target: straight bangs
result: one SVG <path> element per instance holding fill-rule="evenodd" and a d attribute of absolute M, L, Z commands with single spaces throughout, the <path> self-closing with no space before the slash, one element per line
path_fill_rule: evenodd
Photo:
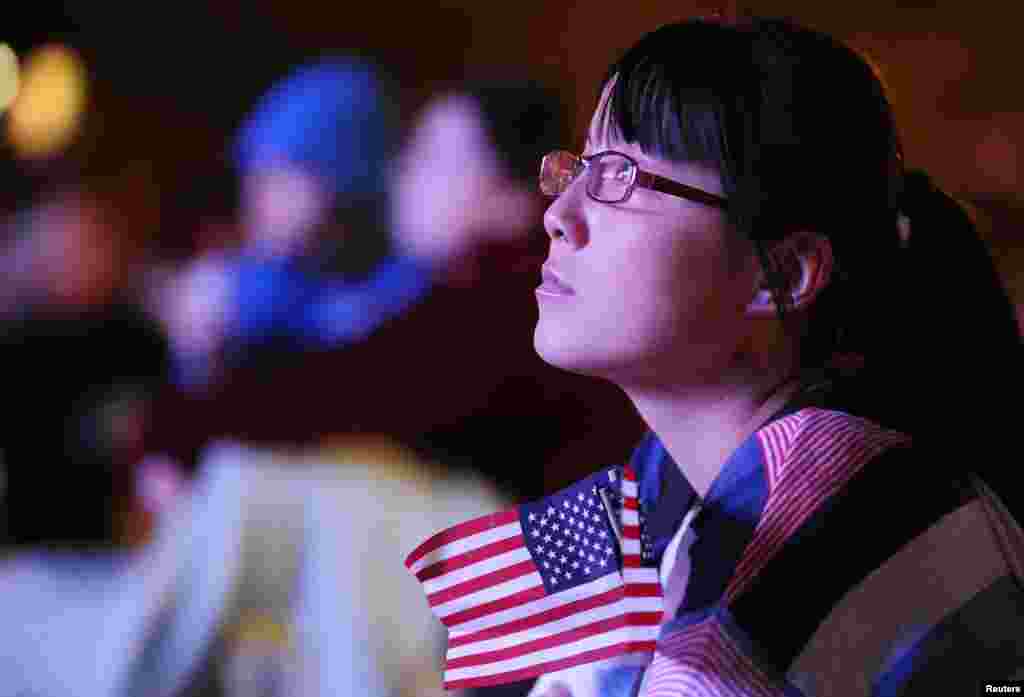
<path fill-rule="evenodd" d="M 666 26 L 645 36 L 608 70 L 602 89 L 610 87 L 610 93 L 600 108 L 597 121 L 601 136 L 607 141 L 618 140 L 637 145 L 645 154 L 672 162 L 712 165 L 727 179 L 732 170 L 726 124 L 731 119 L 729 105 L 736 103 L 730 92 L 736 84 L 734 73 L 728 70 L 727 47 L 736 45 L 737 32 L 717 24 L 694 20 L 683 24 Z"/>

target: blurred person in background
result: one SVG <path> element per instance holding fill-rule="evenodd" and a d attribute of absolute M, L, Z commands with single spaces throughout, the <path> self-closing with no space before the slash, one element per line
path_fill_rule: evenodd
<path fill-rule="evenodd" d="M 300 68 L 268 90 L 245 121 L 234 142 L 233 157 L 240 179 L 239 223 L 242 244 L 202 254 L 168 288 L 165 316 L 174 342 L 182 385 L 202 390 L 222 379 L 224 370 L 254 365 L 264 368 L 279 365 L 296 352 L 321 348 L 334 348 L 360 340 L 385 320 L 421 297 L 428 279 L 417 265 L 390 254 L 387 230 L 386 166 L 395 141 L 397 111 L 385 80 L 374 66 L 354 59 L 330 58 Z"/>
<path fill-rule="evenodd" d="M 145 453 L 154 396 L 168 378 L 169 350 L 159 326 L 143 311 L 132 286 L 141 251 L 119 217 L 116 199 L 91 180 L 77 179 L 49 186 L 15 215 L 6 242 L 16 262 L 3 280 L 8 302 L 0 319 L 0 355 L 6 368 L 4 429 L 0 441 L 4 485 L 0 489 L 0 604 L 0 671 L 3 694 L 70 695 L 109 695 L 130 664 L 139 619 L 153 604 L 136 546 L 146 538 L 150 523 L 135 486 L 135 468 Z"/>
<path fill-rule="evenodd" d="M 3 356 L 12 370 L 7 382 L 8 414 L 2 446 L 3 480 L 0 592 L 0 694 L 99 697 L 155 695 L 434 695 L 442 638 L 398 559 L 374 553 L 377 545 L 410 547 L 422 524 L 443 525 L 505 502 L 492 485 L 470 474 L 456 476 L 386 441 L 370 442 L 325 454 L 246 449 L 231 443 L 212 444 L 205 451 L 196 477 L 187 482 L 180 462 L 148 453 L 149 400 L 168 377 L 168 345 L 140 308 L 130 281 L 134 276 L 131 251 L 112 202 L 85 183 L 48 193 L 14 218 L 8 241 L 17 251 L 19 275 L 3 279 L 18 302 L 4 315 Z"/>
<path fill-rule="evenodd" d="M 158 636 L 189 635 L 194 646 L 203 644 L 182 617 L 239 588 L 214 642 L 207 643 L 210 671 L 225 680 L 249 659 L 285 676 L 293 656 L 307 667 L 287 679 L 318 680 L 344 694 L 364 680 L 361 693 L 431 694 L 436 690 L 443 640 L 399 558 L 374 553 L 377 547 L 393 543 L 409 549 L 427 521 L 453 521 L 464 511 L 483 512 L 508 502 L 520 481 L 539 487 L 546 449 L 567 433 L 586 434 L 575 390 L 537 360 L 523 331 L 534 321 L 532 295 L 544 238 L 536 234 L 542 200 L 534 190 L 536 158 L 564 135 L 564 122 L 557 100 L 545 89 L 525 81 L 492 81 L 455 86 L 427 104 L 395 165 L 390 215 L 395 232 L 386 257 L 424 274 L 424 297 L 359 341 L 317 348 L 292 342 L 269 364 L 242 356 L 210 390 L 210 396 L 166 421 L 170 440 L 178 439 L 181 425 L 196 424 L 199 475 L 189 500 L 224 498 L 210 510 L 251 508 L 252 497 L 236 493 L 262 491 L 274 502 L 254 524 L 278 528 L 291 542 L 271 533 L 252 535 L 234 514 L 213 517 L 207 537 L 248 540 L 263 571 L 232 567 L 223 586 L 197 583 L 179 599 Z M 276 102 L 261 130 L 241 129 L 269 141 L 252 148 L 287 152 L 293 133 L 315 128 L 352 128 L 348 122 L 324 117 L 305 97 Z M 222 470 L 248 481 L 241 489 L 204 484 L 223 480 Z M 243 222 L 264 219 L 245 209 L 264 199 L 242 196 Z M 262 192 L 280 205 L 296 199 L 272 187 Z M 236 445 L 215 448 L 211 456 L 210 441 L 226 437 Z M 515 420 L 516 411 L 542 413 L 526 423 Z M 378 226 L 365 226 L 351 234 L 380 235 Z M 304 642 L 321 633 L 325 637 L 319 648 Z M 319 135 L 319 142 L 335 142 L 342 137 Z M 589 448 L 610 442 L 605 432 Z M 285 250 L 276 241 L 258 248 Z M 271 126 L 286 117 L 289 129 Z M 291 219 L 277 212 L 280 225 Z"/>
<path fill-rule="evenodd" d="M 272 89 L 240 131 L 237 149 L 243 181 L 240 219 L 254 249 L 263 250 L 246 273 L 225 274 L 218 258 L 200 260 L 171 294 L 170 315 L 192 334 L 172 331 L 183 356 L 196 346 L 200 356 L 231 356 L 216 380 L 168 400 L 166 448 L 182 461 L 193 460 L 206 442 L 223 437 L 264 444 L 316 444 L 333 435 L 360 433 L 388 434 L 436 459 L 485 471 L 514 496 L 564 476 L 567 471 L 623 456 L 640 433 L 639 419 L 613 387 L 560 373 L 537 359 L 526 333 L 537 317 L 531 293 L 537 284 L 544 243 L 539 220 L 544 200 L 533 190 L 537 157 L 565 136 L 568 126 L 559 96 L 532 79 L 477 79 L 443 88 L 417 114 L 406 140 L 394 159 L 380 140 L 376 159 L 347 158 L 323 150 L 328 147 L 346 147 L 359 123 L 335 116 L 354 95 L 348 81 L 312 72 L 319 78 Z M 275 226 L 298 231 L 304 210 L 332 210 L 317 239 L 346 238 L 301 256 L 303 268 L 316 268 L 317 254 L 353 252 L 363 275 L 346 279 L 324 265 L 318 273 L 320 293 L 294 281 L 306 272 L 284 272 L 299 258 L 280 256 L 308 248 L 309 233 L 271 233 Z M 311 181 L 327 181 L 337 192 L 365 181 L 364 168 L 376 166 L 387 181 L 372 209 L 314 203 L 323 197 L 299 193 L 300 164 L 307 160 L 328 162 Z M 253 328 L 240 343 L 230 337 L 243 324 Z M 366 211 L 375 209 L 387 226 L 366 219 Z M 361 201 L 359 193 L 336 196 L 339 202 Z M 287 409 L 265 409 L 267 402 L 287 405 Z M 195 426 L 191 434 L 182 434 L 181 424 Z M 259 359 L 270 349 L 273 361 Z"/>
<path fill-rule="evenodd" d="M 81 491 L 83 509 L 93 512 L 80 518 L 48 515 L 31 496 L 9 496 L 6 507 L 9 532 L 21 541 L 61 541 L 113 539 L 121 533 L 113 517 L 101 513 L 105 506 L 84 495 L 86 491 L 105 492 L 109 506 L 131 500 L 131 468 L 144 452 L 154 398 L 166 381 L 169 364 L 167 342 L 158 325 L 144 310 L 133 285 L 141 255 L 131 231 L 123 229 L 114 201 L 87 183 L 74 183 L 45 192 L 36 204 L 18 213 L 12 234 L 16 268 L 4 280 L 11 301 L 2 317 L 2 354 L 11 371 L 6 390 L 10 412 L 0 446 L 8 463 L 10 491 L 14 491 L 21 478 L 53 491 L 48 495 L 59 497 L 70 491 Z M 45 463 L 40 468 L 27 463 Z"/>
<path fill-rule="evenodd" d="M 449 275 L 469 283 L 472 252 L 490 233 L 519 244 L 539 214 L 539 198 L 532 190 L 533 158 L 556 139 L 546 138 L 519 160 L 530 161 L 530 173 L 509 178 L 489 142 L 480 137 L 479 117 L 473 113 L 470 132 L 458 122 L 454 146 L 469 132 L 470 150 L 441 171 L 460 187 L 477 186 L 502 207 L 502 216 L 474 229 L 457 219 L 404 238 L 408 245 L 392 251 L 390 235 L 371 214 L 391 218 L 381 206 L 377 175 L 387 175 L 390 159 L 375 130 L 348 112 L 376 109 L 365 66 L 331 60 L 303 70 L 271 89 L 239 134 L 236 151 L 242 176 L 241 221 L 245 239 L 240 251 L 208 254 L 184 273 L 182 286 L 170 285 L 169 301 L 184 287 L 197 291 L 179 306 L 164 306 L 186 323 L 210 326 L 202 316 L 208 302 L 220 319 L 210 334 L 177 336 L 178 347 L 197 346 L 225 359 L 210 386 L 217 417 L 186 409 L 162 424 L 171 441 L 190 423 L 203 430 L 196 482 L 185 486 L 183 505 L 192 512 L 168 517 L 157 539 L 193 539 L 179 551 L 183 581 L 151 635 L 131 682 L 142 686 L 174 665 L 188 667 L 187 690 L 214 684 L 229 692 L 301 693 L 306 694 L 433 694 L 443 640 L 398 559 L 373 553 L 378 544 L 410 546 L 426 520 L 450 522 L 463 511 L 481 512 L 508 499 L 470 467 L 455 472 L 443 458 L 430 459 L 394 443 L 391 415 L 378 413 L 374 437 L 338 438 L 319 450 L 299 446 L 321 443 L 306 392 L 320 389 L 331 369 L 324 363 L 305 364 L 317 351 L 344 365 L 354 347 L 370 345 L 376 360 L 356 362 L 360 383 L 347 383 L 330 432 L 352 432 L 346 417 L 377 393 L 390 390 L 395 368 L 382 352 L 408 349 L 405 331 L 381 345 L 348 330 L 376 312 L 445 284 Z M 510 104 L 529 96 L 534 114 L 523 126 L 546 130 L 550 111 L 533 87 L 506 85 L 494 90 Z M 289 421 L 294 437 L 287 447 L 267 447 L 266 432 L 261 447 L 237 443 L 239 433 L 259 433 L 269 418 Z M 405 411 L 413 432 L 431 419 L 431 394 L 421 394 Z M 217 432 L 206 428 L 226 415 L 242 428 Z M 217 435 L 235 436 L 235 443 L 208 447 Z M 440 244 L 421 236 L 434 233 L 453 238 Z M 286 410 L 267 409 L 267 400 L 289 406 Z M 431 331 L 418 323 L 423 340 Z M 517 302 L 529 306 L 528 291 Z M 146 464 L 174 461 L 153 457 Z M 223 551 L 242 547 L 241 556 Z"/>
<path fill-rule="evenodd" d="M 481 476 L 454 472 L 386 439 L 364 439 L 323 450 L 273 450 L 220 441 L 203 452 L 197 477 L 157 535 L 158 544 L 175 549 L 176 573 L 161 616 L 148 633 L 127 694 L 147 694 L 146 685 L 175 675 L 179 683 L 173 694 L 209 690 L 228 695 L 323 695 L 348 694 L 417 697 L 443 694 L 438 688 L 445 635 L 433 621 L 414 580 L 401 573 L 401 560 L 379 552 L 386 547 L 412 548 L 424 525 L 448 525 L 464 515 L 479 515 L 509 500 Z"/>
<path fill-rule="evenodd" d="M 139 308 L 129 280 L 133 277 L 130 249 L 112 203 L 83 183 L 47 194 L 11 222 L 9 245 L 17 253 L 19 275 L 3 279 L 16 300 L 4 317 L 3 355 L 14 370 L 8 381 L 9 413 L 3 443 L 3 538 L 0 577 L 4 626 L 0 633 L 0 694 L 50 695 L 236 695 L 433 694 L 442 639 L 398 559 L 373 553 L 378 545 L 410 547 L 423 522 L 441 526 L 505 502 L 492 485 L 469 473 L 457 476 L 395 445 L 379 440 L 322 453 L 276 452 L 220 443 L 205 449 L 196 478 L 186 482 L 180 462 L 146 453 L 150 397 L 168 377 L 168 346 Z M 140 510 L 154 520 L 137 521 Z"/>

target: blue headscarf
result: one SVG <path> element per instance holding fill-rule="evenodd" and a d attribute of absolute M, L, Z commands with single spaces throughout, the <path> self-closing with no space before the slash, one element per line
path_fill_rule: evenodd
<path fill-rule="evenodd" d="M 393 101 L 385 90 L 377 70 L 369 64 L 352 58 L 332 58 L 302 67 L 272 87 L 260 100 L 239 131 L 233 156 L 241 173 L 282 163 L 308 167 L 322 178 L 337 196 L 365 198 L 383 194 L 386 185 L 385 168 L 394 140 L 396 118 Z"/>

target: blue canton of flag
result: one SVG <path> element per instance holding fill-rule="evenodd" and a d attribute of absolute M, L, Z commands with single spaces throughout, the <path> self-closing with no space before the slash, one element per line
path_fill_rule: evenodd
<path fill-rule="evenodd" d="M 526 532 L 527 546 L 538 568 L 546 590 L 552 592 L 578 586 L 610 573 L 617 572 L 621 567 L 618 531 L 612 525 L 606 503 L 613 481 L 619 490 L 616 470 L 609 470 L 587 478 L 543 500 L 519 507 L 523 528 Z"/>

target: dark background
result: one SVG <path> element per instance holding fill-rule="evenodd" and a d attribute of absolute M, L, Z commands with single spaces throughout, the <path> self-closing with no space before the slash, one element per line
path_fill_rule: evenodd
<path fill-rule="evenodd" d="M 380 59 L 402 85 L 406 115 L 444 81 L 495 69 L 525 70 L 555 84 L 575 108 L 577 129 L 592 106 L 597 82 L 610 60 L 642 34 L 662 23 L 716 10 L 784 14 L 847 40 L 874 59 L 889 86 L 905 142 L 908 164 L 929 170 L 949 191 L 965 198 L 997 202 L 999 210 L 1021 206 L 1019 161 L 1024 129 L 1024 93 L 1019 84 L 1021 7 L 1001 2 L 824 3 L 807 0 L 698 1 L 640 0 L 621 2 L 556 3 L 533 0 L 494 4 L 454 0 L 436 3 L 372 3 L 216 0 L 167 4 L 39 1 L 10 7 L 0 37 L 20 52 L 45 41 L 64 41 L 82 52 L 91 72 L 91 109 L 79 148 L 95 171 L 122 173 L 144 234 L 164 193 L 185 178 L 200 176 L 260 92 L 298 63 L 325 52 L 359 53 Z"/>

